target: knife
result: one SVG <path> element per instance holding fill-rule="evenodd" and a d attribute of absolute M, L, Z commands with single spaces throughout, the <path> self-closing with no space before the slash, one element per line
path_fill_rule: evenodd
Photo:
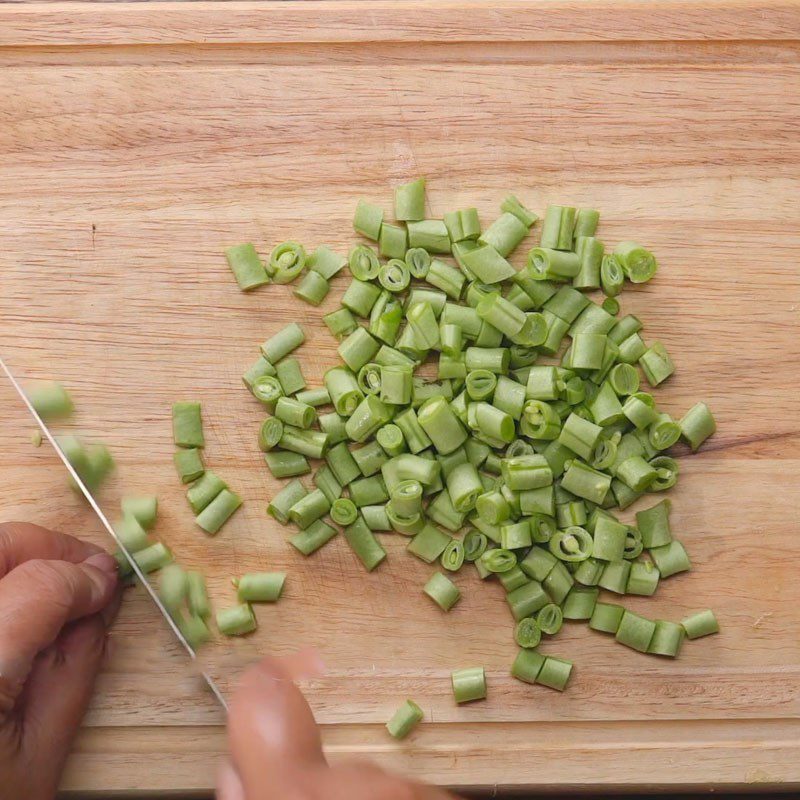
<path fill-rule="evenodd" d="M 183 635 L 144 573 L 137 564 L 131 553 L 122 542 L 79 475 L 70 463 L 54 437 L 1 357 L 0 366 L 38 425 L 44 435 L 54 449 L 77 486 L 119 549 L 127 559 L 133 571 L 151 598 L 182 646 L 195 664 L 199 665 L 196 651 Z M 199 672 L 213 695 L 221 705 L 226 712 L 229 707 L 222 693 L 210 675 L 200 667 Z"/>

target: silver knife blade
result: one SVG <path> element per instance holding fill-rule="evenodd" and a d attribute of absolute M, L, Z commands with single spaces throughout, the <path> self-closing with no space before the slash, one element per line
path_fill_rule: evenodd
<path fill-rule="evenodd" d="M 81 492 L 96 514 L 102 524 L 129 562 L 133 571 L 142 584 L 180 643 L 194 662 L 198 663 L 197 653 L 184 636 L 135 560 L 122 542 L 77 472 L 68 460 L 48 428 L 35 409 L 22 388 L 1 357 L 0 366 L 46 438 L 52 446 Z M 225 710 L 228 711 L 228 705 L 222 693 L 210 675 L 203 669 L 198 670 L 211 692 Z"/>

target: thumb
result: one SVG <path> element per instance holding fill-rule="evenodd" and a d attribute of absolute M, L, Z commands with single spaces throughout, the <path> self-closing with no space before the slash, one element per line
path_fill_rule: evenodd
<path fill-rule="evenodd" d="M 255 796 L 267 775 L 274 790 L 283 785 L 290 786 L 292 777 L 299 770 L 325 765 L 319 733 L 311 709 L 285 666 L 275 659 L 266 659 L 247 671 L 231 703 L 228 726 L 229 740 L 233 762 L 248 797 Z"/>

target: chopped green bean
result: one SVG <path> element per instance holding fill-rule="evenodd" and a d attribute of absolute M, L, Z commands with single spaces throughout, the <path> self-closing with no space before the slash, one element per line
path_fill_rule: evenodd
<path fill-rule="evenodd" d="M 425 585 L 423 591 L 427 595 L 445 612 L 449 611 L 460 598 L 461 594 L 457 586 L 448 578 L 440 572 L 435 572 Z"/>

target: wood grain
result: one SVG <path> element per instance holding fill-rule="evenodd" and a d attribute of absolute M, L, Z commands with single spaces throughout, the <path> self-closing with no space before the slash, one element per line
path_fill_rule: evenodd
<path fill-rule="evenodd" d="M 120 491 L 158 491 L 163 507 L 158 532 L 185 564 L 206 570 L 217 605 L 230 601 L 229 576 L 245 569 L 288 569 L 286 601 L 260 612 L 261 632 L 252 641 L 214 644 L 209 663 L 229 691 L 242 664 L 262 652 L 288 653 L 301 643 L 319 648 L 329 672 L 306 688 L 333 759 L 359 755 L 455 788 L 583 788 L 796 786 L 800 781 L 800 643 L 797 638 L 800 478 L 798 447 L 800 187 L 800 59 L 794 3 L 637 3 L 569 3 L 325 3 L 61 4 L 0 6 L 0 342 L 11 367 L 25 379 L 58 376 L 71 387 L 80 409 L 71 427 L 112 444 L 120 470 L 102 500 L 112 511 Z M 428 176 L 430 214 L 474 203 L 488 221 L 509 189 L 538 209 L 558 200 L 603 209 L 601 236 L 610 243 L 630 235 L 652 246 L 662 265 L 656 281 L 623 295 L 623 308 L 645 318 L 648 338 L 665 342 L 679 371 L 657 395 L 677 415 L 698 397 L 711 402 L 720 431 L 701 454 L 684 460 L 674 503 L 674 527 L 690 549 L 695 570 L 665 582 L 657 597 L 629 602 L 651 616 L 673 618 L 708 605 L 717 608 L 724 632 L 688 646 L 677 662 L 657 661 L 625 650 L 575 624 L 545 649 L 577 660 L 574 684 L 564 695 L 519 684 L 507 675 L 514 648 L 502 590 L 463 575 L 463 601 L 444 619 L 418 591 L 430 569 L 399 552 L 404 542 L 388 539 L 389 561 L 367 576 L 341 540 L 305 561 L 262 511 L 274 488 L 254 444 L 260 413 L 238 379 L 263 339 L 300 314 L 310 336 L 301 353 L 308 377 L 316 384 L 336 351 L 316 312 L 298 308 L 286 286 L 239 294 L 220 254 L 226 245 L 252 239 L 263 252 L 285 237 L 347 249 L 352 208 L 361 195 L 390 206 L 391 185 L 418 174 Z M 224 740 L 223 721 L 142 592 L 132 591 L 114 634 L 115 647 L 65 775 L 66 789 L 105 792 L 208 789 Z M 69 491 L 53 453 L 29 445 L 30 422 L 4 383 L 0 387 L 4 517 L 28 518 L 103 542 L 97 522 Z M 177 397 L 203 400 L 209 463 L 246 497 L 246 506 L 218 538 L 205 538 L 195 529 L 172 468 L 169 405 Z M 491 691 L 488 702 L 457 709 L 448 697 L 450 669 L 484 663 Z M 406 695 L 422 703 L 431 722 L 405 745 L 388 741 L 380 726 Z M 322 310 L 333 308 L 344 286 L 341 277 Z"/>

